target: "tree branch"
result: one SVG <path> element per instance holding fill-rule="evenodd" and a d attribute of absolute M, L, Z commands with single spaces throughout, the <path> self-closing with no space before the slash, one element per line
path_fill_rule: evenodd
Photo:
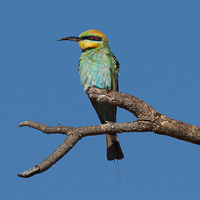
<path fill-rule="evenodd" d="M 47 134 L 56 134 L 58 133 L 67 135 L 66 139 L 63 142 L 54 152 L 43 161 L 39 164 L 28 170 L 19 174 L 17 176 L 26 178 L 42 172 L 47 170 L 52 166 L 67 153 L 71 150 L 80 139 L 87 136 L 96 135 L 100 135 L 108 133 L 138 132 L 153 132 L 158 134 L 165 135 L 196 144 L 200 144 L 200 127 L 184 123 L 167 117 L 158 112 L 153 108 L 138 98 L 124 93 L 117 92 L 104 90 L 96 88 L 89 88 L 87 91 L 89 98 L 102 103 L 113 105 L 120 107 L 127 110 L 132 113 L 137 117 L 137 121 L 132 122 L 110 123 L 99 125 L 94 126 L 74 127 L 69 127 L 60 125 L 56 127 L 52 127 L 36 122 L 30 121 L 26 121 L 19 124 L 19 127 L 27 126 L 41 131 Z"/>

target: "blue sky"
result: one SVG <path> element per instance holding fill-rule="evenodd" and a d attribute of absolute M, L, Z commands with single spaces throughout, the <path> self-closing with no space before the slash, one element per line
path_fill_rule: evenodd
<path fill-rule="evenodd" d="M 127 199 L 148 200 L 199 199 L 200 173 L 200 146 L 164 136 L 156 135 L 152 133 L 126 133 L 118 135 L 126 158 L 119 162 L 122 182 L 118 189 L 117 185 L 114 167 L 114 163 L 106 160 L 105 136 L 95 136 L 84 138 L 63 158 L 53 167 L 42 174 L 26 179 L 16 177 L 18 173 L 30 168 L 43 160 L 58 147 L 65 137 L 61 135 L 46 135 L 36 130 L 26 127 L 18 128 L 19 123 L 26 120 L 33 120 L 52 126 L 59 125 L 74 126 L 95 125 L 100 123 L 87 97 L 81 88 L 78 71 L 78 60 L 82 52 L 75 42 L 56 42 L 60 38 L 68 36 L 76 36 L 88 29 L 98 29 L 107 35 L 111 49 L 120 62 L 120 74 L 119 81 L 120 91 L 131 94 L 140 98 L 166 116 L 191 124 L 200 125 L 199 109 L 200 95 L 199 90 L 200 58 L 200 28 L 199 24 L 200 14 L 200 1 L 172 0 L 140 0 L 92 1 L 88 0 L 80 1 L 49 0 L 20 1 L 0 1 L 0 17 L 1 23 L 0 42 L 1 64 L 0 83 L 1 96 L 0 101 L 1 137 L 0 166 L 1 176 L 0 183 L 2 199 L 61 199 Z M 126 111 L 118 109 L 117 121 L 132 121 L 136 118 Z"/>

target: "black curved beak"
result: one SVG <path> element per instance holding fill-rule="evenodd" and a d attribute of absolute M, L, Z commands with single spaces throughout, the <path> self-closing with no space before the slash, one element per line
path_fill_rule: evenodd
<path fill-rule="evenodd" d="M 65 37 L 63 38 L 62 38 L 56 41 L 60 41 L 67 40 L 79 42 L 79 41 L 83 39 L 80 37 Z"/>

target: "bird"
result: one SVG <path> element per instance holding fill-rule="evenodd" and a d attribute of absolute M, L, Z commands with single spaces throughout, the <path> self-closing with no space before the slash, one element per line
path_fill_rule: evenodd
<path fill-rule="evenodd" d="M 104 34 L 98 30 L 91 29 L 81 33 L 78 37 L 74 36 L 70 37 L 65 37 L 58 40 L 58 41 L 62 41 L 66 40 L 78 42 L 79 46 L 82 50 L 81 56 L 79 60 L 78 69 L 80 77 L 81 84 L 86 92 L 88 88 L 93 87 L 109 90 L 116 91 L 119 89 L 118 84 L 119 67 L 119 63 L 117 59 L 113 53 L 112 53 L 108 44 L 108 40 L 105 34 Z M 117 107 L 115 106 L 101 103 L 91 99 L 90 100 L 102 124 L 105 124 L 111 122 L 116 122 Z M 111 161 L 116 159 L 119 160 L 125 158 L 118 139 L 117 134 L 106 134 L 107 154 L 107 160 Z"/>

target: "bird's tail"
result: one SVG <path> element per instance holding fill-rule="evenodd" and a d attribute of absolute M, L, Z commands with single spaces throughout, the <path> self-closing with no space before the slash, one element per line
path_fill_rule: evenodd
<path fill-rule="evenodd" d="M 107 160 L 122 159 L 124 158 L 124 154 L 123 153 L 120 145 L 119 142 L 117 135 L 118 134 L 106 134 L 107 151 Z"/>
<path fill-rule="evenodd" d="M 95 109 L 102 124 L 104 124 L 108 122 L 116 122 L 116 106 L 112 106 L 110 105 L 104 104 L 97 102 L 91 100 L 92 104 Z M 107 152 L 107 158 L 110 162 L 110 160 L 119 159 L 123 159 L 124 157 L 124 155 L 120 146 L 117 134 L 106 134 Z"/>

